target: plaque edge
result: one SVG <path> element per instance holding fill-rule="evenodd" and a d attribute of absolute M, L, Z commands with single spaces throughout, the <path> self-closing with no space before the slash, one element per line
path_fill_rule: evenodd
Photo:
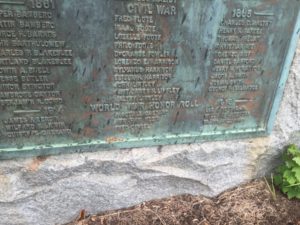
<path fill-rule="evenodd" d="M 299 9 L 297 18 L 295 23 L 294 30 L 291 37 L 287 53 L 280 74 L 281 76 L 277 86 L 277 91 L 275 92 L 274 99 L 269 115 L 267 121 L 267 126 L 266 131 L 269 136 L 273 130 L 276 121 L 276 117 L 281 105 L 286 85 L 288 78 L 290 74 L 292 64 L 294 59 L 298 44 L 300 36 L 300 11 Z"/>

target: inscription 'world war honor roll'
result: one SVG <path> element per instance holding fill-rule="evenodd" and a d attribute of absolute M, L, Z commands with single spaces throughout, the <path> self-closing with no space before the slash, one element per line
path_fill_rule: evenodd
<path fill-rule="evenodd" d="M 0 158 L 8 158 L 22 153 L 49 154 L 59 152 L 84 150 L 90 147 L 129 147 L 181 143 L 191 143 L 196 141 L 222 139 L 232 137 L 252 137 L 267 134 L 271 129 L 278 107 L 295 49 L 300 20 L 299 18 L 300 4 L 298 0 L 275 0 L 271 2 L 265 0 L 87 0 L 0 0 Z"/>

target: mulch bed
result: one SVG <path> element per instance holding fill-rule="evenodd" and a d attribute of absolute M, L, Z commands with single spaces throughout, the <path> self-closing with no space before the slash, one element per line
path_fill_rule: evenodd
<path fill-rule="evenodd" d="M 232 190 L 225 192 L 216 198 L 211 199 L 201 196 L 183 195 L 160 200 L 155 200 L 143 203 L 134 207 L 120 210 L 103 212 L 96 215 L 87 215 L 83 210 L 76 220 L 65 225 L 253 225 L 300 225 L 300 200 L 289 200 L 278 192 L 276 201 L 273 199 L 271 194 L 268 189 L 266 183 L 262 180 L 257 180 L 241 186 Z"/>

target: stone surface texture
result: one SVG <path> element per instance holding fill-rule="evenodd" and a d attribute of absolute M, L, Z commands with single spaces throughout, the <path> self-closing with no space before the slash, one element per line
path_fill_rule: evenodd
<path fill-rule="evenodd" d="M 273 132 L 269 137 L 198 144 L 157 147 L 139 149 L 102 151 L 94 153 L 74 154 L 45 157 L 0 161 L 0 225 L 49 225 L 60 224 L 73 220 L 82 208 L 91 213 L 130 206 L 147 200 L 185 193 L 214 196 L 229 188 L 263 175 L 273 169 L 279 163 L 281 148 L 290 143 L 300 144 L 300 44 L 289 76 L 284 95 Z"/>

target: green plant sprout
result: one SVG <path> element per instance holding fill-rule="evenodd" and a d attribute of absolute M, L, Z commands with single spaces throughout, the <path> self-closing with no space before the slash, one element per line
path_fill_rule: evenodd
<path fill-rule="evenodd" d="M 284 161 L 282 165 L 278 167 L 276 171 L 276 175 L 274 177 L 274 182 L 276 186 L 277 186 L 281 189 L 283 193 L 287 194 L 288 198 L 291 199 L 295 198 L 300 199 L 300 152 L 299 148 L 295 145 L 289 145 L 287 149 L 283 154 L 283 159 Z"/>

